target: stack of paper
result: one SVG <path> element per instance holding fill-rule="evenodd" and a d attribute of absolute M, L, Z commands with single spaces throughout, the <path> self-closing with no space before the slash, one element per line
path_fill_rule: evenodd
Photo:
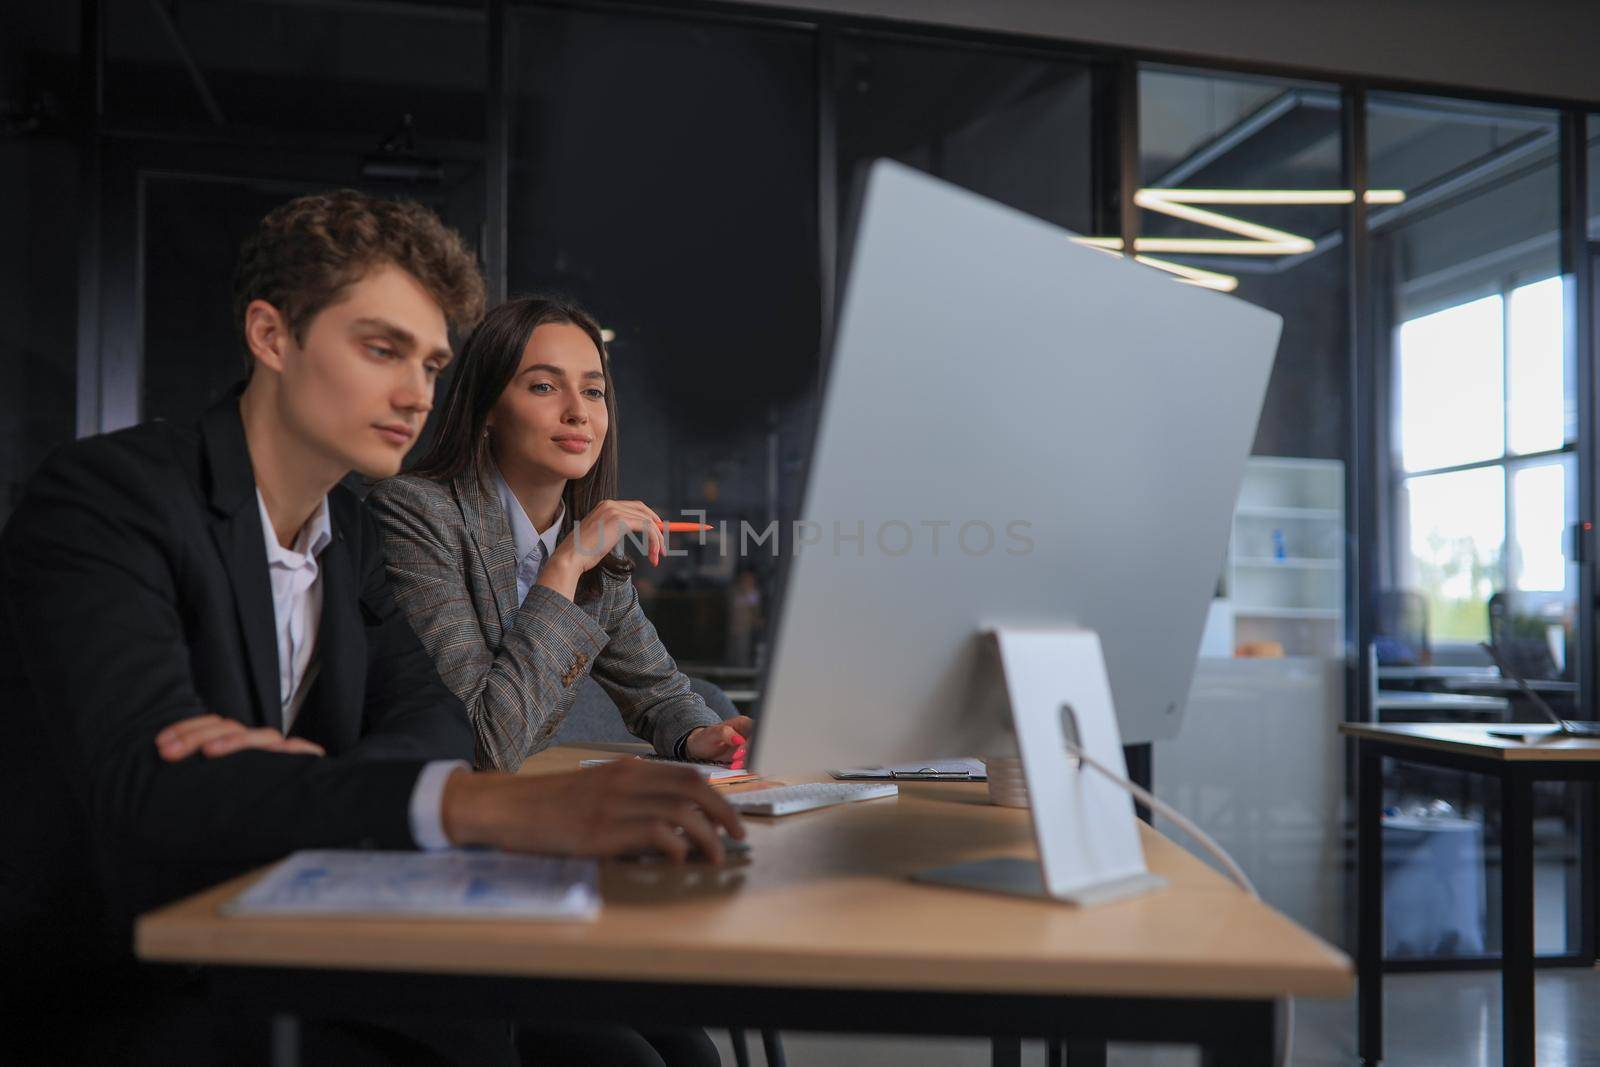
<path fill-rule="evenodd" d="M 987 776 L 985 761 L 974 758 L 954 758 L 910 762 L 880 766 L 836 769 L 829 772 L 834 778 L 844 780 L 870 779 L 984 781 Z"/>
<path fill-rule="evenodd" d="M 758 780 L 760 776 L 742 768 L 735 768 L 720 764 L 689 761 L 674 760 L 664 757 L 646 756 L 644 757 L 617 757 L 621 758 L 644 758 L 652 761 L 687 767 L 696 771 L 713 784 L 722 785 Z M 595 758 L 580 761 L 580 767 L 593 767 L 615 762 L 617 758 Z"/>
<path fill-rule="evenodd" d="M 298 851 L 274 867 L 253 886 L 223 908 L 234 915 L 340 915 L 593 920 L 601 906 L 596 861 L 517 855 L 481 850 L 452 850 L 436 852 Z"/>

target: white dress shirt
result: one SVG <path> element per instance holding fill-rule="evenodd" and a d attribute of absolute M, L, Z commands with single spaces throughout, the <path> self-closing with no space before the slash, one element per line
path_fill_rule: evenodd
<path fill-rule="evenodd" d="M 534 584 L 544 563 L 555 549 L 564 513 L 564 503 L 560 506 L 554 520 L 544 532 L 537 531 L 520 502 L 496 466 L 491 462 L 501 504 L 509 523 L 514 542 L 517 561 L 517 600 L 520 605 Z"/>
<path fill-rule="evenodd" d="M 333 539 L 326 496 L 296 535 L 292 548 L 285 549 L 278 541 L 260 489 L 256 490 L 274 605 L 282 732 L 287 735 L 316 677 L 318 666 L 316 653 L 322 610 L 322 584 L 319 557 Z M 415 783 L 409 806 L 409 826 L 418 848 L 429 850 L 447 848 L 450 844 L 442 825 L 442 804 L 445 781 L 456 769 L 471 768 L 462 760 L 439 760 L 428 763 Z"/>
<path fill-rule="evenodd" d="M 316 675 L 315 654 L 322 607 L 322 590 L 319 557 L 332 539 L 326 496 L 296 535 L 292 548 L 283 548 L 277 538 L 260 489 L 256 492 L 263 531 L 274 607 L 282 732 L 287 736 Z"/>

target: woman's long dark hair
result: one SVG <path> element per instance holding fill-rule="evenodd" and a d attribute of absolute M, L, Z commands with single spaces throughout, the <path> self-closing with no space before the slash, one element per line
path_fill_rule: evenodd
<path fill-rule="evenodd" d="M 599 352 L 604 381 L 608 426 L 597 460 L 584 477 L 569 481 L 563 495 L 565 510 L 561 533 L 563 537 L 601 501 L 615 497 L 618 490 L 618 415 L 608 354 L 597 319 L 573 301 L 554 295 L 532 295 L 511 299 L 490 310 L 463 345 L 431 445 L 411 473 L 448 483 L 465 474 L 474 477 L 485 490 L 491 489 L 487 472 L 491 458 L 486 428 L 489 414 L 516 373 L 524 351 L 536 328 L 548 324 L 572 325 L 584 331 Z M 578 589 L 586 594 L 598 591 L 599 571 L 603 569 L 618 577 L 632 573 L 632 563 L 613 553 L 581 578 Z"/>

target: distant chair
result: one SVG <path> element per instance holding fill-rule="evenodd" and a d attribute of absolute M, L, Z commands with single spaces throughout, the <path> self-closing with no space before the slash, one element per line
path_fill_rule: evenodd
<path fill-rule="evenodd" d="M 1526 679 L 1541 680 L 1560 678 L 1562 673 L 1552 654 L 1543 633 L 1518 634 L 1511 599 L 1505 591 L 1493 593 L 1487 604 L 1490 641 L 1499 651 L 1507 667 Z"/>
<path fill-rule="evenodd" d="M 1433 662 L 1428 619 L 1428 604 L 1425 596 L 1419 591 L 1391 589 L 1382 591 L 1379 596 L 1375 645 L 1379 666 L 1422 666 Z"/>

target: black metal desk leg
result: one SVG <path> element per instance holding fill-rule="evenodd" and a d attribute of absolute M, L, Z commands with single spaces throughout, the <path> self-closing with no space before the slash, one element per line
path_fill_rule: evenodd
<path fill-rule="evenodd" d="M 1364 1064 L 1373 1067 L 1382 1060 L 1383 1017 L 1382 980 L 1383 927 L 1382 916 L 1383 899 L 1382 832 L 1382 758 L 1368 742 L 1357 740 L 1357 953 L 1358 975 L 1358 1052 Z"/>
<path fill-rule="evenodd" d="M 1224 1043 L 1202 1047 L 1201 1062 L 1204 1067 L 1274 1067 L 1277 1048 L 1277 1022 L 1275 1005 L 1266 1001 L 1255 1014 L 1260 1022 L 1240 1027 L 1238 1033 Z"/>
<path fill-rule="evenodd" d="M 296 1016 L 289 1014 L 274 1014 L 270 1020 L 269 1037 L 269 1057 L 270 1067 L 300 1067 L 300 1023 Z"/>
<path fill-rule="evenodd" d="M 1067 1067 L 1106 1067 L 1106 1041 L 1086 1041 L 1081 1039 L 1070 1038 L 1063 1043 L 1066 1054 Z"/>
<path fill-rule="evenodd" d="M 1535 1051 L 1534 936 L 1534 913 L 1532 835 L 1532 781 L 1509 767 L 1501 774 L 1502 796 L 1502 1004 L 1503 1064 L 1507 1067 L 1533 1067 Z"/>
<path fill-rule="evenodd" d="M 1021 1038 L 991 1038 L 991 1057 L 992 1067 L 1020 1067 L 1021 1061 Z"/>
<path fill-rule="evenodd" d="M 1066 1067 L 1107 1067 L 1108 1059 L 1107 1043 L 1103 1041 L 1083 1040 L 1069 1040 L 1065 1043 Z"/>

